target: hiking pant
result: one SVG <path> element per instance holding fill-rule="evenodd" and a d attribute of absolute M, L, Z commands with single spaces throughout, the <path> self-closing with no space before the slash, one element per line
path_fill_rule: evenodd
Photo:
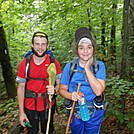
<path fill-rule="evenodd" d="M 36 111 L 36 115 L 38 116 L 38 119 L 35 119 L 35 110 L 33 110 L 25 109 L 25 112 L 29 120 L 31 125 L 33 126 L 31 127 L 29 127 L 28 130 L 28 134 L 37 134 L 39 130 L 39 125 L 40 125 L 41 131 L 43 134 L 46 134 L 47 123 L 47 119 L 45 119 L 45 111 Z M 49 129 L 49 134 L 52 134 L 53 130 L 54 132 L 53 117 L 55 110 L 53 110 L 53 106 L 52 105 L 51 117 Z M 40 121 L 40 124 L 39 123 Z"/>
<path fill-rule="evenodd" d="M 102 120 L 104 116 L 104 110 L 98 110 L 100 111 L 96 111 L 94 117 L 90 117 L 90 120 L 88 121 L 81 121 L 83 120 L 76 118 L 73 114 L 72 119 L 72 123 L 70 125 L 70 129 L 71 127 L 72 134 L 98 134 L 100 133 L 101 123 L 102 125 Z"/>

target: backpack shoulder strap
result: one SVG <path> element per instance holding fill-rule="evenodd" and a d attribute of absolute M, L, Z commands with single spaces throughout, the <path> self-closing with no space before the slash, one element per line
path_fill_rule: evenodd
<path fill-rule="evenodd" d="M 77 67 L 77 65 L 78 57 L 74 57 L 72 61 L 71 60 L 70 69 L 70 80 L 71 82 L 72 77 L 74 74 Z"/>
<path fill-rule="evenodd" d="M 81 72 L 83 71 L 77 70 L 75 69 L 77 69 L 77 65 L 78 57 L 74 57 L 72 61 L 71 60 L 70 71 L 70 82 L 75 72 Z M 92 67 L 93 65 L 93 72 L 95 76 L 96 74 L 99 69 L 99 65 L 97 60 L 95 56 L 94 55 L 93 63 Z M 85 72 L 83 72 L 83 73 L 84 73 Z"/>
<path fill-rule="evenodd" d="M 50 64 L 55 62 L 53 61 L 55 60 L 54 57 L 53 58 L 50 54 Z"/>
<path fill-rule="evenodd" d="M 28 57 L 26 57 L 26 82 L 28 82 L 31 78 L 29 76 L 30 76 L 30 61 L 31 61 L 32 55 L 29 55 Z M 50 65 L 51 63 L 54 63 L 54 57 L 53 57 L 50 55 Z M 32 79 L 35 79 L 38 80 L 38 79 L 35 78 L 32 78 Z M 40 80 L 40 79 L 39 79 Z"/>
<path fill-rule="evenodd" d="M 92 64 L 93 68 L 93 72 L 95 76 L 96 74 L 99 69 L 99 65 L 96 57 L 94 55 L 93 60 L 93 66 Z"/>
<path fill-rule="evenodd" d="M 30 63 L 32 56 L 33 55 L 28 55 L 30 56 L 26 57 L 26 81 L 27 83 L 29 79 L 27 78 L 29 78 L 30 70 Z"/>

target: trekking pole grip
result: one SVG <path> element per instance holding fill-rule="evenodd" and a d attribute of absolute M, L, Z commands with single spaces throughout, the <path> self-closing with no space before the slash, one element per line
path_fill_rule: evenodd
<path fill-rule="evenodd" d="M 66 129 L 66 133 L 64 134 L 68 134 L 68 131 L 71 120 L 73 112 L 74 112 L 74 109 L 76 102 L 75 100 L 72 105 L 72 106 L 68 120 Z M 78 83 L 77 89 L 76 92 L 78 93 L 80 90 L 81 83 Z"/>

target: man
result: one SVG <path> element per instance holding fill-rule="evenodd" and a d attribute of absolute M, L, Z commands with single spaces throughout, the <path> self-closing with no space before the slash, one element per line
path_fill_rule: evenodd
<path fill-rule="evenodd" d="M 56 68 L 56 87 L 52 86 L 49 85 L 49 75 L 47 71 L 47 70 L 51 63 L 51 56 L 47 54 L 46 53 L 47 50 L 49 46 L 48 43 L 48 37 L 45 33 L 41 32 L 37 32 L 33 35 L 32 40 L 32 50 L 34 53 L 31 57 L 29 63 L 29 72 L 26 71 L 27 60 L 26 58 L 22 60 L 19 66 L 18 70 L 18 74 L 16 80 L 18 82 L 19 82 L 17 91 L 19 107 L 20 114 L 19 116 L 20 124 L 24 127 L 25 127 L 24 122 L 25 120 L 31 124 L 33 126 L 28 128 L 28 134 L 37 134 L 39 130 L 39 122 L 40 120 L 41 128 L 41 132 L 45 134 L 46 132 L 47 121 L 49 105 L 48 95 L 54 95 L 54 91 L 58 91 L 61 74 L 61 70 L 60 65 L 58 61 L 54 59 L 54 63 Z M 51 134 L 54 130 L 53 121 L 53 117 L 52 115 L 51 117 L 49 132 Z M 54 106 L 52 106 L 52 114 L 53 116 L 54 112 Z M 52 101 L 52 105 L 54 105 L 55 101 Z M 27 78 L 27 74 L 28 72 L 29 76 Z"/>

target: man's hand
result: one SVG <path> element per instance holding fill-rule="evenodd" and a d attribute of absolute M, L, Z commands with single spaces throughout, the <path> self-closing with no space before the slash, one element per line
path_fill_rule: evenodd
<path fill-rule="evenodd" d="M 24 125 L 24 121 L 25 119 L 28 123 L 29 121 L 25 113 L 21 113 L 23 114 L 20 114 L 20 120 L 19 118 L 20 123 L 23 127 L 27 127 Z"/>
<path fill-rule="evenodd" d="M 50 85 L 46 86 L 47 89 L 48 87 L 47 91 L 48 95 L 53 95 L 54 93 L 54 86 L 48 86 Z"/>

